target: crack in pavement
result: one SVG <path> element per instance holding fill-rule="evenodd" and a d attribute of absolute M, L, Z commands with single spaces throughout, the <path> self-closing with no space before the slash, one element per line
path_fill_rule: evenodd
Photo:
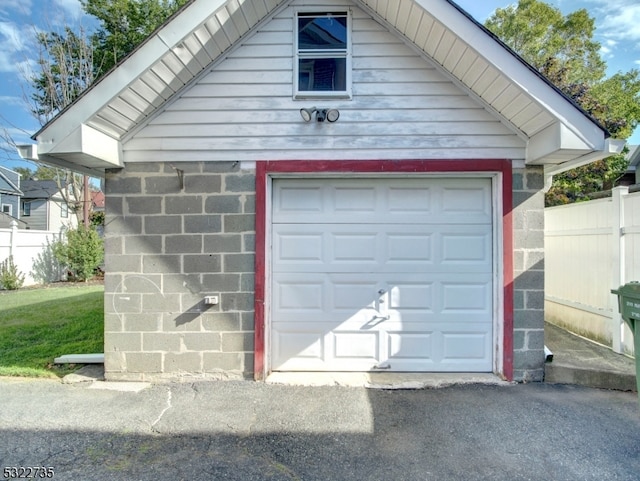
<path fill-rule="evenodd" d="M 172 391 L 169 386 L 167 389 L 167 394 L 166 405 L 164 409 L 160 413 L 156 420 L 152 423 L 150 427 L 152 431 L 156 433 L 161 433 L 157 428 L 156 430 L 156 425 L 160 422 L 167 411 L 172 408 Z"/>

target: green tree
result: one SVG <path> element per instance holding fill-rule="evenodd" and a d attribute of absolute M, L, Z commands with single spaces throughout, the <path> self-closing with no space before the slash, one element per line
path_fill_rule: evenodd
<path fill-rule="evenodd" d="M 81 0 L 82 7 L 86 13 L 95 17 L 99 22 L 100 26 L 91 39 L 96 53 L 95 57 L 94 72 L 98 78 L 112 68 L 123 59 L 150 35 L 170 16 L 190 0 Z"/>
<path fill-rule="evenodd" d="M 517 4 L 498 10 L 484 24 L 534 67 L 546 76 L 560 89 L 606 128 L 614 138 L 626 139 L 630 136 L 640 120 L 640 74 L 636 69 L 605 78 L 606 63 L 599 54 L 600 44 L 593 40 L 595 22 L 584 8 L 564 16 L 560 10 L 538 0 L 520 0 Z M 626 169 L 627 165 L 623 155 L 618 155 L 554 176 L 553 184 L 546 198 L 548 206 L 588 199 L 593 192 L 610 188 Z"/>

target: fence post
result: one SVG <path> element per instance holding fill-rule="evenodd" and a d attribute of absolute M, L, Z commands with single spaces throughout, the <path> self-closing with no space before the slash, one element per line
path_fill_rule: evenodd
<path fill-rule="evenodd" d="M 9 249 L 9 257 L 12 257 L 14 255 L 15 247 L 17 240 L 18 226 L 18 222 L 14 219 L 12 219 L 10 223 L 11 232 L 10 236 Z"/>
<path fill-rule="evenodd" d="M 628 187 L 624 186 L 620 186 L 612 189 L 612 214 L 611 218 L 612 226 L 612 239 L 611 243 L 612 253 L 611 289 L 617 289 L 625 283 L 625 244 L 623 235 L 624 221 L 624 199 L 628 192 Z M 624 333 L 624 324 L 618 309 L 618 299 L 616 294 L 611 294 L 610 303 L 612 312 L 612 350 L 617 353 L 622 353 L 623 349 Z"/>

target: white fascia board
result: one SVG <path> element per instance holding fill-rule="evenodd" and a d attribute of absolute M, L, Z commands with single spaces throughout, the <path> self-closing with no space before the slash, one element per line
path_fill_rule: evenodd
<path fill-rule="evenodd" d="M 591 151 L 582 156 L 571 161 L 556 165 L 545 165 L 544 170 L 545 175 L 549 177 L 575 168 L 583 166 L 610 156 L 622 153 L 622 151 L 626 143 L 624 140 L 606 139 L 602 150 Z"/>
<path fill-rule="evenodd" d="M 66 154 L 83 154 L 90 158 L 98 159 L 109 166 L 115 168 L 123 166 L 121 150 L 119 141 L 108 136 L 86 125 L 81 125 L 69 135 L 61 141 L 53 145 L 51 149 L 47 151 L 40 150 L 40 155 L 45 154 L 57 157 L 62 157 Z"/>
<path fill-rule="evenodd" d="M 66 111 L 44 128 L 38 135 L 37 139 L 41 150 L 46 149 L 48 145 L 53 145 L 61 139 L 65 138 L 129 86 L 132 82 L 149 69 L 172 48 L 226 3 L 226 0 L 196 0 L 182 12 L 135 51 L 121 64 L 88 90 Z"/>
<path fill-rule="evenodd" d="M 449 29 L 453 33 L 492 65 L 507 76 L 512 82 L 571 130 L 586 143 L 598 132 L 600 137 L 604 138 L 604 131 L 562 95 L 549 85 L 510 52 L 497 43 L 494 39 L 458 10 L 446 0 L 413 0 L 421 7 Z"/>
<path fill-rule="evenodd" d="M 104 177 L 104 169 L 88 167 L 78 163 L 72 162 L 47 155 L 38 155 L 37 145 L 30 144 L 28 145 L 18 145 L 17 150 L 21 158 L 31 161 L 48 164 L 52 165 L 98 178 Z"/>
<path fill-rule="evenodd" d="M 556 122 L 543 130 L 531 138 L 527 144 L 527 148 L 526 163 L 544 164 L 546 156 L 561 150 L 582 151 L 588 152 L 599 151 L 603 152 L 607 143 L 601 130 L 597 136 L 597 132 L 591 137 L 590 142 L 586 142 L 583 138 L 576 135 L 575 132 L 563 124 Z"/>

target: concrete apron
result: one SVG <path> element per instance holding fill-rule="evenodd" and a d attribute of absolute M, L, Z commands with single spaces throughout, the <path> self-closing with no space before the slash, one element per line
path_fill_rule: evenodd
<path fill-rule="evenodd" d="M 427 389 L 447 387 L 457 385 L 474 384 L 497 385 L 509 385 L 513 383 L 503 380 L 493 373 L 399 373 L 377 372 L 274 372 L 267 377 L 266 382 L 272 384 L 296 385 L 301 386 L 331 386 L 362 387 L 372 389 Z"/>

